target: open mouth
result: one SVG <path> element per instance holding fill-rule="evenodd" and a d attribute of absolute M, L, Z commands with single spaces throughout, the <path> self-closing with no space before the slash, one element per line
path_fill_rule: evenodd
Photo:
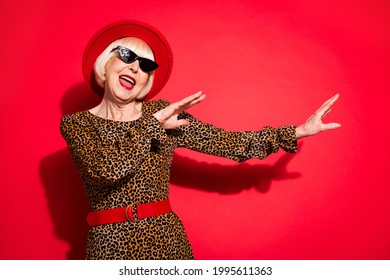
<path fill-rule="evenodd" d="M 126 88 L 126 89 L 130 90 L 135 86 L 136 82 L 134 78 L 128 75 L 122 75 L 120 76 L 119 77 L 119 81 L 122 87 Z"/>

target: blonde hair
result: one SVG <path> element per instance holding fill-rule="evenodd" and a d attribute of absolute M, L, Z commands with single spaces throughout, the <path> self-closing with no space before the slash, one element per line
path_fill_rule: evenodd
<path fill-rule="evenodd" d="M 118 46 L 122 46 L 128 48 L 137 54 L 138 56 L 143 57 L 150 59 L 154 61 L 154 56 L 153 52 L 149 46 L 142 40 L 135 37 L 125 37 L 117 40 L 108 45 L 106 49 L 99 55 L 95 62 L 93 69 L 94 69 L 95 77 L 97 83 L 100 87 L 104 88 L 105 80 L 105 69 L 106 65 L 109 60 L 117 55 L 117 53 L 111 51 Z M 141 95 L 145 96 L 151 89 L 153 84 L 154 76 L 154 71 L 152 71 L 148 73 L 149 75 L 148 80 L 145 86 L 141 92 Z"/>

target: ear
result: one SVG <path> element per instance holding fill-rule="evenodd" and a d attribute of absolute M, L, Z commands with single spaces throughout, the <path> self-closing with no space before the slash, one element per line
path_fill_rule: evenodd
<path fill-rule="evenodd" d="M 102 71 L 102 77 L 104 77 L 105 79 L 106 75 L 106 69 L 108 62 L 107 62 Z"/>
<path fill-rule="evenodd" d="M 102 79 L 99 75 L 98 76 L 95 72 L 95 78 L 96 82 L 100 87 L 104 88 L 105 86 L 105 80 L 106 80 L 105 76 L 105 72 L 104 70 L 103 77 Z"/>
<path fill-rule="evenodd" d="M 100 82 L 103 86 L 103 88 L 106 80 L 106 71 L 107 63 L 106 65 L 103 69 L 101 79 L 100 77 Z"/>

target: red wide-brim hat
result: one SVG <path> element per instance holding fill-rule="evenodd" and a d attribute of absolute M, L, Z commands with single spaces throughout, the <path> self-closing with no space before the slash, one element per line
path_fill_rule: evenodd
<path fill-rule="evenodd" d="M 82 67 L 83 75 L 85 80 L 94 92 L 102 96 L 104 93 L 104 89 L 97 84 L 93 68 L 95 62 L 97 58 L 106 48 L 109 44 L 118 39 L 125 37 L 136 37 L 146 42 L 153 51 L 155 60 L 159 66 L 155 71 L 153 85 L 145 99 L 149 99 L 153 97 L 164 87 L 170 76 L 172 69 L 173 57 L 172 52 L 167 40 L 158 30 L 151 26 L 142 22 L 131 20 L 123 20 L 121 21 L 114 22 L 102 28 L 91 38 L 86 47 L 83 56 Z"/>

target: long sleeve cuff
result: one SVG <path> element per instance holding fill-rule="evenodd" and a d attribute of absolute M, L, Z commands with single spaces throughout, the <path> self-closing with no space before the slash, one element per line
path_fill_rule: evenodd
<path fill-rule="evenodd" d="M 280 147 L 285 151 L 291 153 L 296 153 L 298 148 L 297 144 L 296 133 L 296 126 L 294 125 L 287 125 L 285 126 L 279 127 L 277 130 L 277 136 L 278 140 L 277 141 Z"/>

